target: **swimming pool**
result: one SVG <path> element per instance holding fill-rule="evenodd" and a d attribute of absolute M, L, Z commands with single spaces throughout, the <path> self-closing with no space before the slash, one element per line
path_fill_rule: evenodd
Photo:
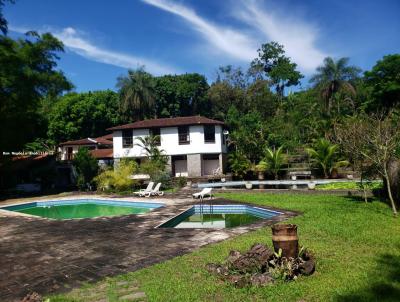
<path fill-rule="evenodd" d="M 110 216 L 117 216 L 133 214 L 141 214 L 146 213 L 156 208 L 164 206 L 162 203 L 144 202 L 136 202 L 93 199 L 76 199 L 74 200 L 65 200 L 43 201 L 34 202 L 10 206 L 2 207 L 0 209 L 12 211 L 47 218 L 59 220 L 67 219 L 90 218 Z"/>
<path fill-rule="evenodd" d="M 261 220 L 271 219 L 273 217 L 282 214 L 281 212 L 274 211 L 258 207 L 246 205 L 194 205 L 193 207 L 162 224 L 158 227 L 165 228 L 231 228 L 245 225 L 257 222 Z"/>

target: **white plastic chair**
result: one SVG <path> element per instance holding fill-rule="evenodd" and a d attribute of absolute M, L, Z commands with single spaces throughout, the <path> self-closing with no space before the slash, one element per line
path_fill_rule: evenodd
<path fill-rule="evenodd" d="M 204 199 L 205 196 L 209 196 L 210 198 L 210 200 L 213 196 L 212 192 L 212 188 L 202 188 L 204 189 L 200 192 L 192 194 L 193 198 L 197 198 Z"/>
<path fill-rule="evenodd" d="M 140 196 L 143 196 L 148 197 L 156 195 L 160 196 L 164 195 L 164 192 L 162 191 L 160 191 L 160 186 L 161 188 L 162 183 L 157 183 L 157 184 L 154 189 L 149 192 L 147 192 Z"/>
<path fill-rule="evenodd" d="M 154 184 L 155 183 L 151 181 L 146 188 L 147 189 L 140 189 L 140 190 L 133 193 L 133 194 L 141 196 L 144 196 L 145 193 L 150 192 L 152 191 Z"/>

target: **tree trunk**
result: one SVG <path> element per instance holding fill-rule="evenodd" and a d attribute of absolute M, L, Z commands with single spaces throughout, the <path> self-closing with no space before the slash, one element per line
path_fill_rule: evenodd
<path fill-rule="evenodd" d="M 388 167 L 388 172 L 390 180 L 392 193 L 393 195 L 394 200 L 397 201 L 397 205 L 399 205 L 400 199 L 400 160 L 393 160 L 389 162 Z"/>
<path fill-rule="evenodd" d="M 385 179 L 387 187 L 388 196 L 390 200 L 393 212 L 393 213 L 396 217 L 398 215 L 394 199 L 392 194 L 392 190 L 390 178 L 389 174 L 386 168 L 384 169 Z"/>

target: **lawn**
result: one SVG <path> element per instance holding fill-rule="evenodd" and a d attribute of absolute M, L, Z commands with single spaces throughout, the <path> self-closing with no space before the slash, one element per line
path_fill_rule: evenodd
<path fill-rule="evenodd" d="M 207 246 L 189 254 L 131 273 L 111 278 L 97 284 L 86 286 L 66 294 L 50 297 L 52 301 L 98 301 L 100 296 L 107 297 L 109 301 L 119 301 L 118 297 L 130 283 L 139 286 L 140 290 L 145 292 L 149 301 L 400 301 L 400 218 L 393 218 L 389 206 L 377 201 L 366 204 L 353 198 L 319 194 L 312 195 L 245 193 L 230 193 L 219 196 L 226 198 L 303 212 L 303 215 L 294 218 L 289 221 L 298 224 L 300 243 L 313 251 L 318 260 L 316 273 L 310 277 L 301 277 L 296 282 L 280 283 L 268 287 L 237 289 L 209 275 L 204 268 L 208 262 L 222 261 L 231 249 L 245 250 L 257 241 L 271 245 L 271 228 L 264 228 L 220 243 Z"/>

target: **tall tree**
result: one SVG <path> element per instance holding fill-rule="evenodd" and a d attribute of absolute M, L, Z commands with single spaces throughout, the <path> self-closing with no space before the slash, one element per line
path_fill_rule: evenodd
<path fill-rule="evenodd" d="M 251 64 L 251 74 L 258 74 L 258 76 L 262 76 L 259 71 L 262 71 L 270 81 L 272 86 L 274 86 L 278 95 L 283 99 L 285 87 L 295 86 L 300 84 L 300 79 L 304 77 L 297 69 L 297 64 L 292 62 L 290 58 L 285 55 L 284 47 L 276 42 L 271 42 L 262 45 L 258 52 L 258 57 Z"/>
<path fill-rule="evenodd" d="M 153 76 L 145 71 L 143 67 L 136 70 L 129 70 L 127 76 L 122 76 L 117 79 L 117 87 L 119 90 L 121 101 L 121 112 L 127 121 L 131 121 L 155 116 L 155 112 L 154 107 L 156 98 L 155 93 L 155 82 Z"/>
<path fill-rule="evenodd" d="M 0 35 L 0 125 L 0 144 L 1 148 L 0 152 L 6 150 L 15 150 L 20 148 L 26 143 L 33 140 L 40 131 L 40 127 L 38 110 L 42 98 L 46 97 L 52 99 L 64 91 L 72 88 L 72 84 L 68 81 L 62 72 L 56 69 L 58 57 L 58 53 L 63 51 L 63 44 L 49 33 L 40 35 L 34 32 L 29 32 L 25 39 L 14 40 L 8 37 Z"/>
<path fill-rule="evenodd" d="M 371 102 L 367 103 L 367 108 L 371 111 L 384 109 L 389 110 L 394 107 L 400 105 L 400 54 L 394 54 L 385 56 L 375 64 L 371 71 L 365 72 L 365 79 L 366 83 L 372 90 L 372 95 Z"/>
<path fill-rule="evenodd" d="M 104 134 L 105 129 L 116 125 L 123 122 L 118 114 L 119 102 L 119 98 L 118 94 L 110 90 L 100 91 L 81 93 L 70 93 L 60 97 L 56 104 L 50 110 L 48 114 L 48 137 L 55 143 L 86 137 L 96 137 Z"/>
<path fill-rule="evenodd" d="M 210 111 L 210 105 L 206 95 L 209 86 L 205 77 L 202 75 L 195 73 L 189 73 L 191 74 L 173 75 L 168 75 L 157 77 L 155 79 L 156 101 L 156 108 L 157 116 L 162 117 L 169 117 L 195 115 L 199 114 L 207 116 Z"/>
<path fill-rule="evenodd" d="M 310 80 L 320 92 L 325 103 L 325 110 L 330 115 L 332 106 L 334 101 L 334 98 L 338 92 L 342 91 L 348 93 L 353 97 L 356 93 L 354 86 L 354 81 L 358 78 L 361 71 L 357 66 L 348 66 L 349 58 L 341 58 L 335 61 L 332 57 L 325 58 L 322 66 L 317 67 L 317 72 Z"/>

